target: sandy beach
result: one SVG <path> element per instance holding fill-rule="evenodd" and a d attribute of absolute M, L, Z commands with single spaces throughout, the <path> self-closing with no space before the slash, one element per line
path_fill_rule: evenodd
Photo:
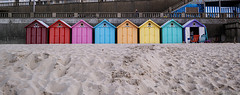
<path fill-rule="evenodd" d="M 0 45 L 0 95 L 240 95 L 240 44 L 227 43 L 211 44 L 202 44 L 156 44 L 134 45 L 115 45 L 34 45 Z"/>

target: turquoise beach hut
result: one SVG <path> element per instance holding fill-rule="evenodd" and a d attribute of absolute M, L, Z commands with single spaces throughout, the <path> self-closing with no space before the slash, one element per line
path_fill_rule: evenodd
<path fill-rule="evenodd" d="M 162 30 L 162 35 L 161 39 L 162 37 L 162 42 L 163 44 L 170 43 L 182 43 L 183 39 L 182 41 L 182 35 L 183 37 L 182 33 L 182 29 L 183 29 L 182 25 L 181 25 L 174 20 L 172 20 L 174 19 L 170 20 L 165 23 L 161 26 Z"/>
<path fill-rule="evenodd" d="M 116 27 L 106 20 L 104 19 L 103 21 L 98 24 L 94 27 L 95 31 L 95 44 L 115 44 L 115 29 Z"/>

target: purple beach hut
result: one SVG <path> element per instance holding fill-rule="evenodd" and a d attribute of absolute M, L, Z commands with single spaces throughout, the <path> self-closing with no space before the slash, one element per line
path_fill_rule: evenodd
<path fill-rule="evenodd" d="M 72 26 L 72 44 L 91 44 L 92 42 L 92 31 L 93 27 L 89 24 L 83 20 L 80 20 L 79 22 Z"/>
<path fill-rule="evenodd" d="M 184 31 L 184 40 L 186 43 L 197 42 L 205 42 L 203 41 L 207 40 L 208 36 L 207 38 L 207 33 L 206 26 L 198 21 L 194 19 L 192 20 L 191 20 L 187 22 L 183 25 Z"/>

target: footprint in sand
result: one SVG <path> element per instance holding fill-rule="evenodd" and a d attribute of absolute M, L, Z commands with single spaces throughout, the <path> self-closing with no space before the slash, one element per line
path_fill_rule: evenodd
<path fill-rule="evenodd" d="M 49 92 L 57 93 L 61 93 L 66 91 L 68 87 L 68 85 L 63 83 L 55 82 L 57 81 L 53 81 L 48 84 L 47 85 L 46 89 L 49 89 L 51 91 Z"/>
<path fill-rule="evenodd" d="M 71 61 L 71 55 L 68 55 L 67 58 L 66 58 L 64 63 L 63 64 L 64 66 L 68 65 Z"/>
<path fill-rule="evenodd" d="M 42 54 L 44 59 L 45 59 L 49 58 L 50 54 L 46 53 L 44 53 Z"/>
<path fill-rule="evenodd" d="M 10 85 L 6 83 L 3 88 L 2 91 L 3 95 L 17 95 L 17 90 L 16 92 L 15 86 L 11 85 Z"/>
<path fill-rule="evenodd" d="M 42 60 L 41 55 L 37 54 L 32 54 L 30 55 L 26 58 L 26 62 L 28 62 L 26 65 L 32 70 L 36 69 L 40 64 L 40 63 L 43 59 Z"/>

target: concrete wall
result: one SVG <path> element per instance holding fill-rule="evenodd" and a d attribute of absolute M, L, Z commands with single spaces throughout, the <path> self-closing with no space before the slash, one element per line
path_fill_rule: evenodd
<path fill-rule="evenodd" d="M 169 7 L 174 5 L 181 1 L 182 0 L 142 0 L 140 1 L 124 1 L 106 2 L 101 2 L 85 3 L 81 3 L 63 4 L 43 5 L 37 5 L 36 8 L 36 12 L 134 12 L 136 8 L 140 12 L 161 12 L 165 10 Z M 12 7 L 1 7 L 0 11 L 19 12 L 32 12 L 33 6 L 22 6 L 16 7 L 18 6 L 14 6 Z"/>
<path fill-rule="evenodd" d="M 236 42 L 240 43 L 240 24 L 239 26 L 240 23 L 238 22 L 236 23 L 231 23 L 223 25 L 225 26 L 226 43 L 227 42 Z"/>
<path fill-rule="evenodd" d="M 221 40 L 221 35 L 224 34 L 225 30 L 224 29 L 224 25 L 222 24 L 205 24 L 207 28 L 208 34 L 208 36 L 211 41 L 220 42 Z"/>
<path fill-rule="evenodd" d="M 24 27 L 36 19 L 32 18 L 27 18 L 25 19 L 0 19 L 0 44 L 25 44 L 26 33 Z M 217 38 L 215 37 L 220 37 L 223 32 L 224 34 L 224 29 L 223 24 L 234 22 L 238 21 L 238 19 L 196 19 L 198 20 L 207 26 L 208 34 L 208 35 L 211 40 L 215 40 Z M 53 23 L 59 19 L 61 19 L 65 21 L 71 25 L 73 25 L 82 19 L 77 18 L 41 18 L 37 20 L 41 20 L 45 22 L 49 25 L 53 24 Z M 103 20 L 103 18 L 85 18 L 87 19 L 83 19 L 84 20 L 93 26 L 94 26 Z M 109 18 L 108 21 L 116 26 L 117 26 L 127 19 L 128 18 Z M 139 26 L 143 23 L 149 19 L 150 18 L 130 18 L 129 20 Z M 161 25 L 169 20 L 171 20 L 171 18 L 151 18 L 153 21 L 160 25 Z M 183 24 L 192 19 L 174 19 L 181 24 Z"/>
<path fill-rule="evenodd" d="M 28 24 L 12 23 L 11 22 L 8 24 L 0 24 L 0 44 L 24 44 L 25 42 L 26 33 L 24 27 Z"/>

